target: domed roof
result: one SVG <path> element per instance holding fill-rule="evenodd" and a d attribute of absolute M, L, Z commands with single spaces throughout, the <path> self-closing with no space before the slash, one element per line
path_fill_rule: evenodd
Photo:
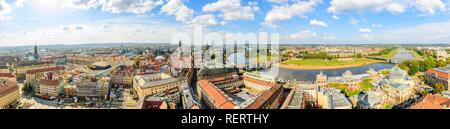
<path fill-rule="evenodd" d="M 389 75 L 389 79 L 401 79 L 405 78 L 406 74 L 405 71 L 404 71 L 398 67 L 396 66 L 392 68 Z"/>
<path fill-rule="evenodd" d="M 162 56 L 158 56 L 154 59 L 159 60 L 164 60 L 166 59 Z"/>
<path fill-rule="evenodd" d="M 348 70 L 343 74 L 343 77 L 351 77 L 352 76 L 352 72 Z"/>

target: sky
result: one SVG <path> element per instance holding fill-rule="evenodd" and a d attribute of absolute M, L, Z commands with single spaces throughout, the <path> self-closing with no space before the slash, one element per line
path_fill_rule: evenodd
<path fill-rule="evenodd" d="M 203 26 L 206 32 L 251 33 L 265 32 L 280 34 L 280 43 L 295 44 L 400 44 L 411 43 L 426 44 L 437 43 L 450 44 L 450 0 L 0 0 L 0 46 L 13 46 L 39 44 L 71 44 L 94 43 L 159 43 L 170 42 L 173 35 L 179 32 L 187 32 L 191 34 L 193 27 Z"/>

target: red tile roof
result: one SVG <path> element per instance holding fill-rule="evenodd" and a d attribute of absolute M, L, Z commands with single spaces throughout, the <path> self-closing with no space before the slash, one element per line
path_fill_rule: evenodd
<path fill-rule="evenodd" d="M 41 86 L 42 85 L 53 86 L 58 86 L 60 84 L 59 80 L 47 80 L 43 79 L 41 80 L 40 81 Z"/>
<path fill-rule="evenodd" d="M 426 71 L 426 73 L 433 74 L 435 74 L 441 78 L 450 79 L 449 73 L 447 73 L 434 69 L 430 69 Z"/>
<path fill-rule="evenodd" d="M 0 73 L 0 77 L 6 77 L 11 78 L 16 77 L 14 74 L 10 73 Z"/>
<path fill-rule="evenodd" d="M 44 72 L 54 71 L 63 70 L 66 68 L 64 67 L 52 67 L 48 68 L 36 69 L 27 71 L 26 74 L 34 74 Z"/>
<path fill-rule="evenodd" d="M 9 81 L 5 81 L 7 82 L 3 84 L 0 84 L 0 97 L 1 97 L 7 94 L 19 89 L 19 85 L 18 87 L 17 83 Z"/>
<path fill-rule="evenodd" d="M 273 82 L 269 82 L 261 80 L 256 79 L 249 77 L 244 76 L 244 78 L 243 76 L 244 80 L 249 82 L 259 84 L 265 86 L 272 87 L 276 85 L 277 84 Z"/>
<path fill-rule="evenodd" d="M 226 96 L 219 91 L 215 86 L 206 80 L 201 80 L 197 82 L 200 87 L 207 95 L 207 96 L 212 97 L 209 99 L 213 100 L 213 103 L 216 108 L 221 109 L 234 109 L 235 105 L 236 106 L 232 101 L 228 100 Z"/>
<path fill-rule="evenodd" d="M 267 104 L 268 103 L 273 103 L 268 101 L 271 99 L 271 98 L 279 95 L 282 87 L 278 84 L 275 84 L 270 90 L 264 91 L 264 93 L 257 98 L 256 98 L 255 102 L 254 102 L 247 107 L 247 109 L 261 109 L 263 105 Z"/>
<path fill-rule="evenodd" d="M 437 95 L 427 95 L 424 99 L 412 106 L 411 109 L 442 109 L 449 108 L 450 104 L 450 100 L 449 98 Z"/>

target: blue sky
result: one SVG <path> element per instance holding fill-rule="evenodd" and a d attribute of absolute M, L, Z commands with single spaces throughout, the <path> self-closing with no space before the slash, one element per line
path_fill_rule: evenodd
<path fill-rule="evenodd" d="M 149 43 L 170 42 L 173 34 L 180 32 L 191 32 L 194 26 L 204 26 L 208 32 L 257 33 L 261 31 L 275 33 L 280 33 L 281 43 L 302 44 L 340 44 L 347 43 L 351 44 L 372 43 L 450 43 L 450 0 L 0 0 L 0 46 L 30 45 L 35 43 L 42 44 L 59 44 L 137 42 Z"/>

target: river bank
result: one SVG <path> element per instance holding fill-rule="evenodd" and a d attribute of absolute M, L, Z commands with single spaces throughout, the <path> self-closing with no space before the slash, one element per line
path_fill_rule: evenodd
<path fill-rule="evenodd" d="M 350 68 L 363 66 L 372 64 L 381 63 L 387 63 L 386 61 L 376 60 L 367 60 L 369 61 L 359 62 L 358 61 L 347 63 L 343 63 L 340 65 L 333 64 L 329 65 L 322 63 L 318 62 L 320 63 L 314 62 L 317 64 L 306 64 L 308 63 L 302 64 L 294 64 L 284 63 L 286 64 L 280 63 L 274 64 L 275 67 L 294 70 L 326 70 L 335 69 Z"/>

